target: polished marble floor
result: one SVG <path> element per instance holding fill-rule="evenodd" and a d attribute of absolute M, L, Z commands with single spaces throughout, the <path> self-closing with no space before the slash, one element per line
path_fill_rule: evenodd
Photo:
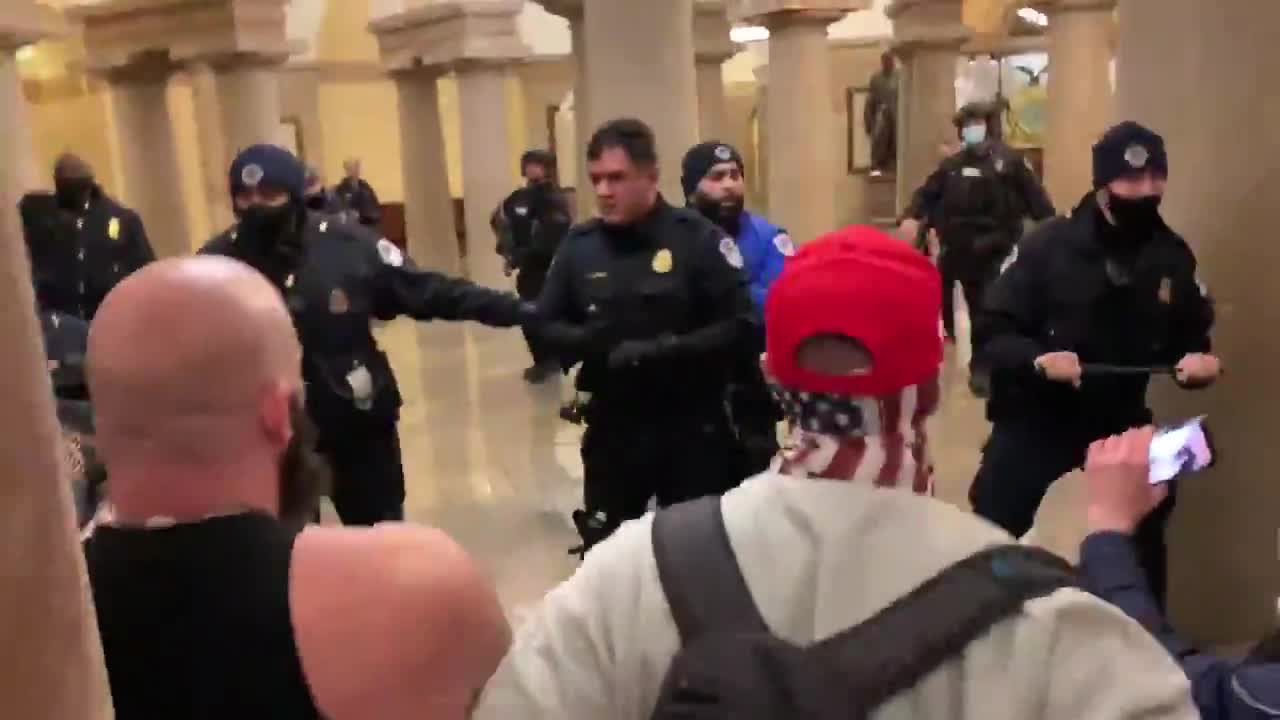
<path fill-rule="evenodd" d="M 496 583 L 505 605 L 515 617 L 573 570 L 577 562 L 565 552 L 577 539 L 567 516 L 580 499 L 582 469 L 578 453 L 580 429 L 557 418 L 559 402 L 570 391 L 563 381 L 530 387 L 519 375 L 530 362 L 519 332 L 457 323 L 416 324 L 402 319 L 378 330 L 397 372 L 406 402 L 400 427 L 408 487 L 407 515 L 410 520 L 444 528 L 484 564 Z M 987 429 L 981 406 L 967 391 L 963 344 L 948 351 L 942 408 L 931 429 L 931 447 L 938 473 L 938 497 L 963 507 Z M 1079 486 L 1074 475 L 1056 483 L 1041 510 L 1035 540 L 1072 558 L 1083 531 Z"/>

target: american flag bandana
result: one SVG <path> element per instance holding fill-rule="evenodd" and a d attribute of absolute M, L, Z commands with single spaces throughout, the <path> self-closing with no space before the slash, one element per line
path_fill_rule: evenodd
<path fill-rule="evenodd" d="M 940 376 L 890 395 L 873 398 L 852 398 L 790 390 L 774 386 L 774 392 L 791 422 L 790 436 L 771 465 L 771 470 L 790 477 L 867 482 L 881 487 L 908 488 L 918 494 L 933 496 L 932 464 L 928 454 L 926 421 L 938 408 L 940 397 Z"/>

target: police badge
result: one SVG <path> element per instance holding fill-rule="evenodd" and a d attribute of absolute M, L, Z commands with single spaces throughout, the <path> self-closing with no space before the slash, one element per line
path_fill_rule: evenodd
<path fill-rule="evenodd" d="M 673 258 L 669 249 L 663 248 L 658 251 L 655 255 L 652 262 L 652 268 L 656 273 L 663 274 L 670 272 L 673 267 Z"/>
<path fill-rule="evenodd" d="M 241 173 L 241 180 L 245 186 L 255 189 L 265 176 L 265 173 L 262 167 L 256 164 L 249 164 L 244 167 Z"/>
<path fill-rule="evenodd" d="M 715 158 L 721 161 L 725 161 L 726 162 L 732 160 L 732 150 L 727 146 L 721 145 L 715 148 L 714 153 Z"/>
<path fill-rule="evenodd" d="M 1137 144 L 1129 146 L 1126 150 L 1124 156 L 1125 161 L 1134 169 L 1140 170 L 1146 166 L 1150 158 L 1150 153 L 1146 148 Z"/>
<path fill-rule="evenodd" d="M 112 217 L 109 221 L 107 227 L 107 234 L 110 240 L 117 241 L 120 239 L 120 222 L 118 218 Z"/>

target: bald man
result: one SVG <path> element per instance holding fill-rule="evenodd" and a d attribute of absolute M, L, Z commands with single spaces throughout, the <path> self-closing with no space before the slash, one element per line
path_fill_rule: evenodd
<path fill-rule="evenodd" d="M 320 484 L 302 409 L 301 349 L 279 292 L 260 273 L 232 259 L 206 256 L 157 262 L 125 280 L 107 297 L 90 329 L 88 385 L 94 398 L 99 445 L 108 473 L 107 509 L 84 544 L 117 718 L 332 718 L 462 718 L 509 645 L 509 631 L 492 587 L 460 548 L 439 531 L 400 524 L 355 529 L 311 526 L 297 533 L 280 520 L 309 514 Z"/>
<path fill-rule="evenodd" d="M 155 258 L 141 219 L 135 212 L 110 198 L 96 182 L 91 166 L 78 156 L 66 152 L 57 159 L 53 175 L 55 193 L 28 193 L 19 203 L 25 238 L 31 260 L 32 278 L 40 308 L 90 320 L 104 297 L 120 280 Z"/>

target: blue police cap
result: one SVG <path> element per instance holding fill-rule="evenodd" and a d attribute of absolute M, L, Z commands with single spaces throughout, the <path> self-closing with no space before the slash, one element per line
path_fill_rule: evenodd
<path fill-rule="evenodd" d="M 302 162 L 286 149 L 273 145 L 261 144 L 251 146 L 240 152 L 232 163 L 229 174 L 229 187 L 233 197 L 244 190 L 257 187 L 266 187 L 285 191 L 294 201 L 301 201 L 305 191 L 306 169 Z"/>
<path fill-rule="evenodd" d="M 1093 147 L 1093 180 L 1095 188 L 1101 188 L 1120 178 L 1149 170 L 1167 178 L 1169 170 L 1169 161 L 1164 139 L 1156 132 L 1135 122 L 1125 121 L 1109 129 Z"/>

